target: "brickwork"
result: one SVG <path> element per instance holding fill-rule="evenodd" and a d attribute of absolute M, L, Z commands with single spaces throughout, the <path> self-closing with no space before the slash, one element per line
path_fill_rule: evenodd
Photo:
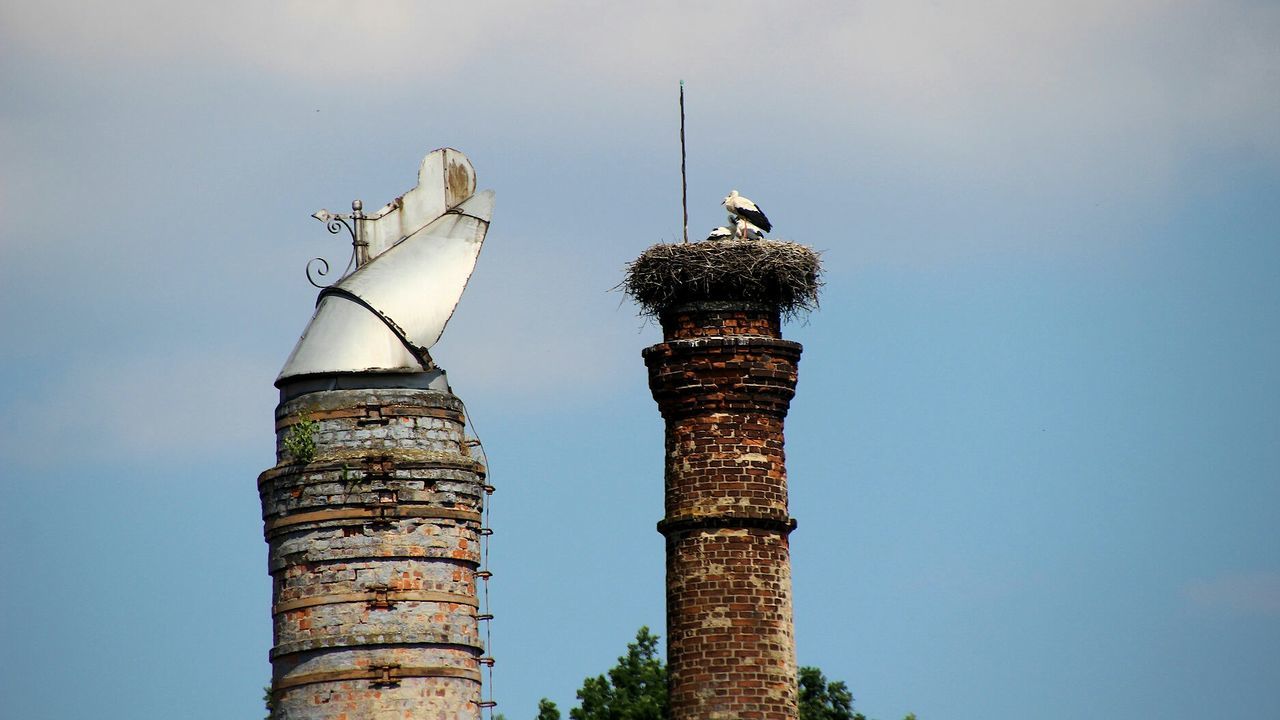
<path fill-rule="evenodd" d="M 780 338 L 780 316 L 776 308 L 747 305 L 743 303 L 703 302 L 678 308 L 663 314 L 660 321 L 664 331 L 664 341 L 697 337 L 751 335 Z"/>
<path fill-rule="evenodd" d="M 480 563 L 481 520 L 486 490 L 484 469 L 467 451 L 460 400 L 445 392 L 407 389 L 329 390 L 302 395 L 277 407 L 277 465 L 261 474 L 259 484 L 273 586 L 273 693 L 277 720 L 351 720 L 422 717 L 444 720 L 477 720 L 480 715 L 480 662 L 484 650 L 478 630 L 476 581 Z M 289 456 L 284 442 L 303 419 L 314 422 L 315 457 L 304 464 Z"/>
<path fill-rule="evenodd" d="M 801 345 L 780 339 L 779 310 L 742 303 L 706 302 L 661 313 L 665 341 L 644 351 L 652 392 L 666 422 L 665 517 L 658 525 L 667 542 L 667 639 L 672 720 L 795 720 L 798 716 L 788 535 L 795 525 L 788 513 L 783 424 L 796 384 Z"/>

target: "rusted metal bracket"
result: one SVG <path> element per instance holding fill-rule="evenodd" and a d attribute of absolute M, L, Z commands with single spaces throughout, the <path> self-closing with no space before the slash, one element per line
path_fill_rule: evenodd
<path fill-rule="evenodd" d="M 382 674 L 370 683 L 370 689 L 397 687 L 400 683 L 398 677 L 392 678 L 392 672 L 399 670 L 401 666 L 398 663 L 378 666 L 371 666 L 371 670 L 377 671 Z"/>
<path fill-rule="evenodd" d="M 382 426 L 386 426 L 391 419 L 383 415 L 383 406 L 373 403 L 364 405 L 364 417 L 357 419 L 357 426 L 364 426 L 377 425 Z"/>
<path fill-rule="evenodd" d="M 378 526 L 386 526 L 393 523 L 391 522 L 400 518 L 399 510 L 399 506 L 393 503 L 378 503 L 373 505 L 374 516 L 369 521 L 371 525 Z"/>
<path fill-rule="evenodd" d="M 476 621 L 489 621 L 493 620 L 495 616 L 492 614 L 486 613 L 476 615 Z"/>
<path fill-rule="evenodd" d="M 475 577 L 485 580 L 490 579 L 493 575 L 492 571 L 484 570 L 479 570 L 475 572 Z"/>
<path fill-rule="evenodd" d="M 394 607 L 395 603 L 390 596 L 390 589 L 385 585 L 379 585 L 368 588 L 375 596 L 367 602 L 369 609 L 380 610 L 388 610 Z"/>
<path fill-rule="evenodd" d="M 396 471 L 396 459 L 388 455 L 375 455 L 364 458 L 364 462 L 366 477 L 389 477 Z"/>

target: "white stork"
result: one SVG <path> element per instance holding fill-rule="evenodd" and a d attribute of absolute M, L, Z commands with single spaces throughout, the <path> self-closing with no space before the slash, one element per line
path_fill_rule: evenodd
<path fill-rule="evenodd" d="M 741 196 L 737 190 L 732 190 L 730 194 L 723 199 L 722 205 L 733 215 L 766 232 L 771 231 L 772 227 L 769 220 L 756 204 L 749 199 Z"/>
<path fill-rule="evenodd" d="M 708 241 L 718 241 L 732 239 L 735 235 L 735 230 L 725 226 L 722 226 L 712 229 L 706 239 Z"/>

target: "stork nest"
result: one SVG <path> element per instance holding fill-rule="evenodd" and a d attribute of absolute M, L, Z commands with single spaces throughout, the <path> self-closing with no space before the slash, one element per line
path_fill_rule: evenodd
<path fill-rule="evenodd" d="M 677 305 L 703 301 L 742 301 L 777 306 L 784 318 L 792 319 L 818 308 L 818 292 L 821 285 L 821 263 L 818 253 L 809 247 L 791 242 L 768 240 L 728 240 L 673 244 L 660 243 L 649 248 L 627 266 L 626 277 L 620 285 L 641 307 L 642 314 L 656 316 Z"/>

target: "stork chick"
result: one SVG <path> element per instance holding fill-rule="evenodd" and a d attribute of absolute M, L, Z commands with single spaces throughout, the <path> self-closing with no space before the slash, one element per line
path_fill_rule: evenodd
<path fill-rule="evenodd" d="M 735 230 L 725 226 L 722 226 L 712 229 L 706 239 L 708 241 L 719 241 L 731 239 L 735 237 Z"/>

